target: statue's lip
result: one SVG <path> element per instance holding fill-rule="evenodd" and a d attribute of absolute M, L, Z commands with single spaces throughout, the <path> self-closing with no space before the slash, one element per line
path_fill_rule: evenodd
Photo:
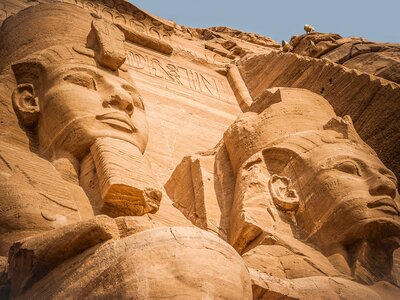
<path fill-rule="evenodd" d="M 397 214 L 395 215 L 400 215 L 399 209 L 394 201 L 394 199 L 387 197 L 388 198 L 383 198 L 369 203 L 367 204 L 368 208 L 376 208 L 385 209 L 386 212 L 391 212 Z"/>
<path fill-rule="evenodd" d="M 130 132 L 136 132 L 137 130 L 135 126 L 132 123 L 131 119 L 125 113 L 119 112 L 110 112 L 105 114 L 99 115 L 96 116 L 96 119 L 108 124 L 114 127 L 118 127 L 120 129 L 126 130 Z"/>

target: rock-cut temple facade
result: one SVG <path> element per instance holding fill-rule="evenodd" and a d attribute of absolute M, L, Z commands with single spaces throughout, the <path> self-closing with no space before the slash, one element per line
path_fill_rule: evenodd
<path fill-rule="evenodd" d="M 279 44 L 270 38 L 225 27 L 191 28 L 153 15 L 124 0 L 1 0 L 0 9 L 0 299 L 400 299 L 400 201 L 398 181 L 400 170 L 400 44 L 378 43 L 359 37 L 343 37 L 337 34 L 317 32 L 311 25 L 304 25 L 305 32 Z"/>

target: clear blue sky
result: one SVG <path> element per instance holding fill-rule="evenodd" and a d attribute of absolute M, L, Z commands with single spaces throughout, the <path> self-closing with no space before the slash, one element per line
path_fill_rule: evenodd
<path fill-rule="evenodd" d="M 319 32 L 334 32 L 346 36 L 362 36 L 372 41 L 393 42 L 400 42 L 400 0 L 280 0 L 247 0 L 243 1 L 235 0 L 128 0 L 133 4 L 156 15 L 175 21 L 179 24 L 194 27 L 199 27 L 203 28 L 222 25 L 250 32 L 255 32 L 272 38 L 279 42 L 283 39 L 289 40 L 292 35 L 303 33 L 303 25 L 307 23 L 313 25 Z"/>

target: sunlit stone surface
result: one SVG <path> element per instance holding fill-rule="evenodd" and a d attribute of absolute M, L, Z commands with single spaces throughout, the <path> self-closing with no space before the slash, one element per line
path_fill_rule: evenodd
<path fill-rule="evenodd" d="M 400 173 L 400 93 L 399 44 L 386 44 L 313 31 L 308 24 L 306 34 L 294 37 L 282 46 L 269 38 L 224 27 L 202 29 L 188 28 L 150 14 L 123 0 L 43 0 L 39 1 L 3 0 L 0 6 L 0 299 L 385 299 L 400 299 L 399 247 L 400 243 L 400 204 L 397 178 Z"/>

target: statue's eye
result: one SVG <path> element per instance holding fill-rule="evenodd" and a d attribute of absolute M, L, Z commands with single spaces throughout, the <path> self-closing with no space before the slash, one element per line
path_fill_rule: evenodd
<path fill-rule="evenodd" d="M 92 76 L 86 73 L 82 72 L 75 72 L 77 73 L 72 73 L 65 76 L 63 79 L 68 82 L 74 84 L 93 90 L 96 90 L 96 85 L 94 80 Z"/>
<path fill-rule="evenodd" d="M 359 167 L 353 162 L 349 161 L 345 161 L 336 165 L 335 166 L 334 168 L 345 173 L 347 173 L 353 175 L 361 176 L 360 173 Z"/>

